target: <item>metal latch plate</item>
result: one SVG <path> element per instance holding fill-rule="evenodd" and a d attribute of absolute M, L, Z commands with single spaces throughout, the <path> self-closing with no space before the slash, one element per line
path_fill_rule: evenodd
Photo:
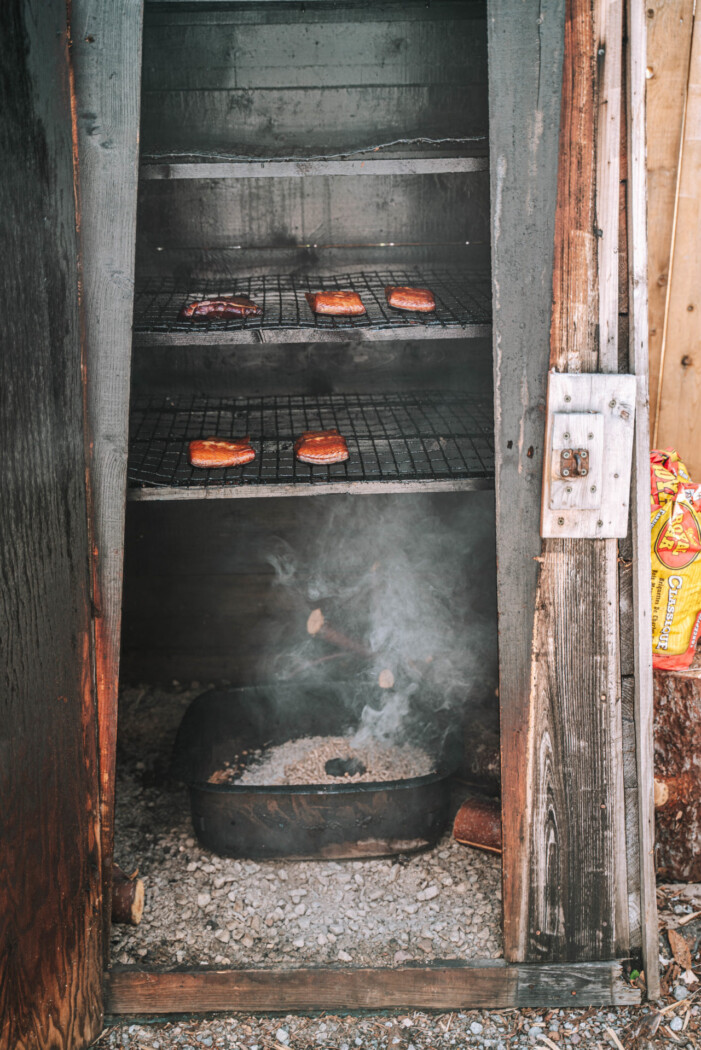
<path fill-rule="evenodd" d="M 546 537 L 581 537 L 604 538 L 623 537 L 627 534 L 637 377 L 628 375 L 550 373 L 548 387 L 548 409 L 544 463 L 541 520 L 541 536 Z"/>

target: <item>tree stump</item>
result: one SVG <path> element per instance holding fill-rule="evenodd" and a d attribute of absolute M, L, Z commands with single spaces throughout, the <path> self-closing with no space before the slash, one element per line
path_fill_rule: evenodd
<path fill-rule="evenodd" d="M 701 654 L 697 654 L 691 668 L 681 671 L 655 671 L 654 676 L 654 720 L 656 851 L 658 876 L 669 881 L 701 882 Z"/>

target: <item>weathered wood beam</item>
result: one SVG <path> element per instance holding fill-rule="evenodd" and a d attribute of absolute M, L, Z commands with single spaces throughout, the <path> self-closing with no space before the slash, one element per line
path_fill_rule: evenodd
<path fill-rule="evenodd" d="M 638 377 L 631 505 L 632 517 L 634 646 L 634 702 L 639 824 L 640 900 L 642 947 L 648 997 L 653 1000 L 660 995 L 656 893 L 653 857 L 654 841 L 654 815 L 652 805 L 653 756 L 653 724 L 651 610 L 650 604 L 651 586 L 649 489 L 648 343 L 647 279 L 645 107 L 646 89 L 646 11 L 644 5 L 628 0 L 627 7 L 627 209 L 629 288 L 629 368 Z"/>
<path fill-rule="evenodd" d="M 523 886 L 525 918 L 514 958 L 555 962 L 610 958 L 628 946 L 628 902 L 626 868 L 618 636 L 617 542 L 566 539 L 543 541 L 534 618 L 526 796 L 531 800 L 525 847 L 528 877 Z M 570 0 L 566 16 L 549 366 L 559 372 L 617 371 L 618 279 L 617 271 L 622 20 L 622 5 L 589 0 Z"/>
<path fill-rule="evenodd" d="M 504 941 L 507 960 L 524 958 L 529 878 L 529 830 L 528 775 L 532 618 L 535 605 L 540 537 L 540 504 L 553 273 L 553 251 L 563 50 L 564 0 L 555 0 L 547 5 L 514 4 L 508 0 L 489 0 L 490 128 L 494 326 L 493 335 L 499 636 L 503 854 Z M 524 267 L 528 268 L 528 295 L 524 295 Z"/>
<path fill-rule="evenodd" d="M 91 657 L 90 592 L 85 470 L 84 361 L 79 302 L 79 258 L 72 88 L 65 0 L 9 0 L 3 6 L 3 27 L 0 39 L 0 240 L 0 288 L 6 305 L 0 361 L 0 491 L 0 646 L 2 650 L 0 756 L 0 1048 L 32 1050 L 42 1046 L 79 1050 L 98 1036 L 102 1026 L 102 968 L 97 731 Z"/>
<path fill-rule="evenodd" d="M 108 951 L 111 907 L 118 680 L 131 347 L 140 100 L 142 0 L 74 0 L 70 6 L 72 52 L 75 74 L 77 151 L 82 212 L 81 230 L 83 305 L 85 331 L 89 456 L 88 471 L 91 501 L 93 602 L 100 759 L 100 804 L 105 942 Z"/>
<path fill-rule="evenodd" d="M 621 962 L 562 966 L 530 965 L 509 966 L 495 962 L 471 965 L 437 964 L 431 967 L 403 967 L 391 969 L 339 969 L 335 968 L 252 971 L 238 970 L 155 973 L 131 970 L 111 970 L 106 976 L 106 1009 L 112 1015 L 133 1014 L 192 1013 L 218 1011 L 365 1010 L 394 1008 L 443 1010 L 480 1007 L 501 1008 L 532 1006 L 565 1007 L 607 1004 L 622 1005 L 639 1003 L 640 992 L 624 980 Z"/>

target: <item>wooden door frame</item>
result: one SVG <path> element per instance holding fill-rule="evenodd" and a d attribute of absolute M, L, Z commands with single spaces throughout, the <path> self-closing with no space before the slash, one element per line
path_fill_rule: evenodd
<path fill-rule="evenodd" d="M 114 1014 L 239 1010 L 560 1005 L 638 1002 L 641 993 L 625 981 L 623 961 L 630 951 L 622 909 L 630 896 L 643 900 L 643 950 L 650 994 L 657 994 L 653 874 L 648 851 L 652 800 L 646 793 L 651 767 L 650 698 L 646 565 L 647 460 L 644 307 L 644 146 L 639 118 L 644 106 L 644 24 L 634 2 L 629 5 L 629 159 L 632 173 L 628 183 L 632 313 L 630 367 L 641 377 L 636 444 L 635 539 L 641 555 L 634 560 L 636 652 L 633 738 L 637 759 L 633 788 L 626 794 L 641 837 L 632 865 L 614 867 L 605 888 L 603 913 L 617 932 L 592 940 L 577 909 L 592 889 L 576 862 L 589 831 L 565 805 L 560 814 L 570 840 L 566 869 L 576 891 L 561 899 L 556 866 L 537 868 L 532 830 L 537 801 L 532 780 L 538 709 L 531 703 L 535 660 L 533 626 L 544 555 L 539 530 L 546 380 L 549 364 L 558 178 L 567 162 L 559 143 L 564 44 L 565 0 L 547 6 L 489 0 L 490 120 L 500 634 L 500 692 L 504 786 L 505 960 L 389 969 L 210 971 L 156 973 L 115 967 L 105 974 L 107 1010 Z M 124 483 L 130 338 L 124 319 L 129 316 L 134 245 L 136 126 L 139 92 L 140 0 L 93 4 L 74 0 L 74 11 L 98 10 L 92 31 L 76 31 L 78 75 L 78 141 L 84 197 L 90 203 L 91 229 L 85 233 L 89 322 L 108 317 L 114 334 L 106 348 L 96 323 L 88 343 L 88 390 L 94 446 L 91 468 L 101 483 L 95 528 L 99 534 L 94 573 L 99 625 L 97 631 L 101 737 L 103 836 L 106 875 L 111 862 Z M 590 103 L 595 107 L 616 90 L 610 62 L 601 62 L 602 49 L 622 56 L 622 27 L 611 36 L 602 12 L 618 5 L 592 0 L 590 12 L 597 22 L 579 59 L 595 66 Z M 617 224 L 618 180 L 602 163 L 593 173 L 597 215 Z M 554 902 L 584 941 L 557 933 L 544 948 L 538 923 Z M 618 689 L 602 742 L 611 770 L 621 770 L 620 741 L 610 729 L 621 718 Z M 104 252 L 106 186 L 118 194 L 108 224 L 123 216 L 129 233 Z M 597 256 L 609 292 L 617 234 L 607 224 Z M 612 550 L 602 561 L 583 540 L 577 556 L 591 561 L 593 586 L 604 565 L 611 581 Z M 595 303 L 609 336 L 619 308 L 610 296 Z M 108 79 L 118 65 L 125 97 L 110 110 Z M 619 125 L 599 124 L 599 157 L 605 159 Z M 101 137 L 109 127 L 114 145 L 108 165 L 99 165 Z M 566 752 L 561 726 L 554 753 L 565 768 Z M 605 783 L 615 814 L 614 778 Z M 572 710 L 572 697 L 561 695 L 562 710 Z M 97 34 L 102 34 L 102 51 L 91 51 Z M 624 821 L 619 800 L 619 846 Z M 125 284 L 110 280 L 120 270 Z M 571 9 L 581 8 L 580 0 L 568 0 Z M 518 781 L 529 775 L 530 791 Z"/>

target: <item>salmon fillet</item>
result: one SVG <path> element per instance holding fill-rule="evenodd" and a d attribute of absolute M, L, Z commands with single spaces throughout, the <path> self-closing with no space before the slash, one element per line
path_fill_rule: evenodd
<path fill-rule="evenodd" d="M 195 301 L 183 306 L 179 314 L 179 320 L 198 320 L 202 319 L 217 320 L 238 319 L 253 316 L 261 316 L 263 312 L 261 308 L 246 295 L 226 296 Z"/>
<path fill-rule="evenodd" d="M 360 315 L 365 314 L 366 310 L 358 293 L 351 291 L 326 291 L 314 293 L 304 293 L 312 311 L 317 314 L 344 316 Z"/>
<path fill-rule="evenodd" d="M 192 467 L 218 468 L 238 466 L 252 461 L 256 455 L 255 451 L 251 445 L 249 437 L 231 440 L 211 437 L 206 439 L 194 440 L 189 443 L 189 460 Z"/>
<path fill-rule="evenodd" d="M 408 286 L 390 286 L 385 286 L 385 293 L 388 304 L 393 308 L 419 312 L 429 312 L 435 310 L 435 299 L 433 294 L 429 289 L 415 288 Z"/>
<path fill-rule="evenodd" d="M 294 447 L 297 459 L 304 463 L 315 464 L 331 464 L 347 460 L 349 456 L 346 440 L 336 429 L 321 431 L 312 431 L 303 433 L 297 440 Z"/>

